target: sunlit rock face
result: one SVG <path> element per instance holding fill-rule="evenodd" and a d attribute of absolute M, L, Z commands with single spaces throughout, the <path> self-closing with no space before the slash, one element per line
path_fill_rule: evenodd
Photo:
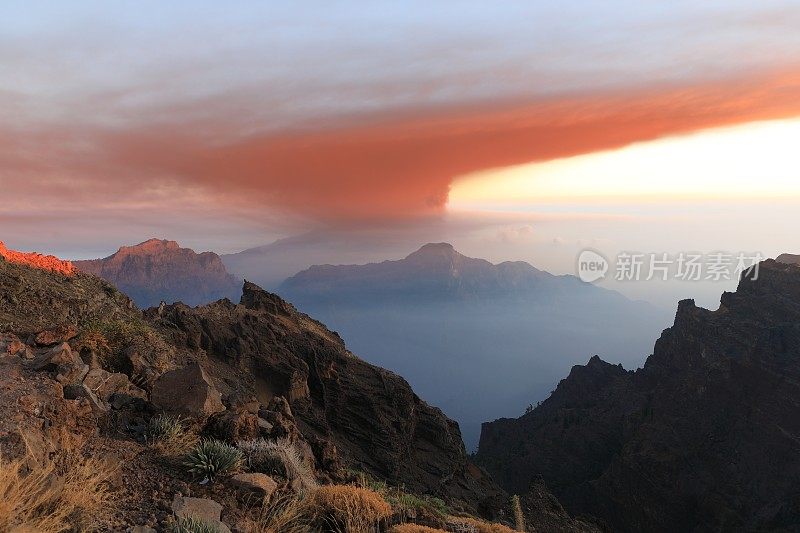
<path fill-rule="evenodd" d="M 74 265 L 70 262 L 59 259 L 51 255 L 43 255 L 35 252 L 27 253 L 10 250 L 5 246 L 4 242 L 0 241 L 0 257 L 9 262 L 26 265 L 41 269 L 56 272 L 69 276 L 73 276 L 76 270 Z"/>
<path fill-rule="evenodd" d="M 189 248 L 182 248 L 174 241 L 151 239 L 134 246 L 123 246 L 114 255 L 101 259 L 74 262 L 80 270 L 100 276 L 113 284 L 128 295 L 142 308 L 158 305 L 162 300 L 168 303 L 181 301 L 189 305 L 198 305 L 226 297 L 237 300 L 241 287 L 241 282 L 228 273 L 217 254 L 210 252 L 197 253 Z"/>

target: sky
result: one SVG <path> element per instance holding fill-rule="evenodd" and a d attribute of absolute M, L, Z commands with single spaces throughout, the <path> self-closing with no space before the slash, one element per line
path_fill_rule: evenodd
<path fill-rule="evenodd" d="M 0 238 L 17 249 L 33 249 L 75 258 L 96 257 L 154 236 L 174 239 L 198 249 L 231 252 L 310 232 L 330 231 L 353 241 L 384 231 L 393 237 L 386 253 L 402 255 L 423 242 L 448 239 L 465 252 L 494 260 L 523 259 L 558 273 L 572 273 L 578 251 L 589 245 L 612 257 L 622 250 L 677 253 L 686 250 L 776 253 L 800 249 L 790 230 L 800 195 L 797 144 L 800 121 L 800 4 L 787 1 L 640 2 L 636 1 L 484 2 L 309 2 L 9 1 L 0 6 Z M 638 284 L 619 289 L 632 296 L 668 302 L 681 292 L 720 292 L 683 284 L 677 289 Z"/>

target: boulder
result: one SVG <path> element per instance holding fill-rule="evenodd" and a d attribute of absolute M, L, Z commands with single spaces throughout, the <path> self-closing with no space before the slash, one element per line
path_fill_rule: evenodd
<path fill-rule="evenodd" d="M 42 370 L 55 369 L 62 366 L 76 366 L 82 364 L 80 358 L 73 353 L 69 345 L 65 342 L 41 352 L 34 358 L 32 365 L 34 370 Z"/>
<path fill-rule="evenodd" d="M 96 368 L 89 371 L 83 381 L 84 384 L 104 402 L 108 402 L 113 394 L 130 385 L 127 377 L 125 374 L 109 372 L 100 368 Z"/>
<path fill-rule="evenodd" d="M 63 387 L 63 394 L 65 399 L 70 400 L 76 400 L 83 399 L 87 400 L 93 411 L 97 413 L 104 413 L 109 410 L 109 406 L 95 395 L 89 387 L 82 383 L 80 384 L 68 384 Z"/>
<path fill-rule="evenodd" d="M 35 337 L 35 343 L 39 346 L 51 346 L 57 344 L 66 342 L 77 336 L 78 332 L 77 328 L 72 325 L 64 325 L 39 332 Z"/>
<path fill-rule="evenodd" d="M 186 497 L 178 494 L 174 497 L 171 508 L 176 517 L 181 518 L 187 518 L 192 517 L 200 519 L 209 524 L 217 528 L 220 533 L 230 533 L 230 529 L 220 521 L 220 517 L 222 509 L 222 505 L 211 499 Z"/>
<path fill-rule="evenodd" d="M 12 334 L 5 335 L 0 335 L 0 355 L 5 354 L 15 356 L 19 356 L 27 359 L 31 357 L 32 353 L 28 347 L 16 336 Z"/>
<path fill-rule="evenodd" d="M 244 409 L 239 409 L 235 410 L 229 410 L 216 414 L 209 422 L 209 426 L 210 430 L 216 437 L 226 441 L 235 442 L 257 438 L 260 436 L 259 420 L 258 416 Z"/>
<path fill-rule="evenodd" d="M 278 485 L 271 477 L 265 474 L 264 473 L 244 473 L 235 475 L 230 479 L 230 483 L 238 490 L 245 495 L 253 494 L 264 498 L 269 499 L 277 489 Z"/>
<path fill-rule="evenodd" d="M 191 363 L 185 367 L 163 373 L 153 384 L 151 399 L 152 403 L 164 411 L 187 416 L 209 416 L 225 410 L 220 394 L 214 387 L 206 373 L 198 363 Z"/>

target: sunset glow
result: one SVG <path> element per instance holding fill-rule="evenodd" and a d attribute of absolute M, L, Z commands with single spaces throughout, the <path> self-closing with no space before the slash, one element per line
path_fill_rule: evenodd
<path fill-rule="evenodd" d="M 536 163 L 477 172 L 456 181 L 451 190 L 449 208 L 454 210 L 487 208 L 492 209 L 568 199 L 579 202 L 588 200 L 627 201 L 685 199 L 692 200 L 800 197 L 800 152 L 797 147 L 800 136 L 800 119 L 753 123 L 698 132 L 693 134 L 634 144 L 624 148 Z"/>

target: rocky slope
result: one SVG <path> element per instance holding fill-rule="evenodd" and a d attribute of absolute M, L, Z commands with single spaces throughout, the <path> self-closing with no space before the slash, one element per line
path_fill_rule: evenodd
<path fill-rule="evenodd" d="M 616 531 L 713 531 L 776 530 L 795 531 L 800 529 L 800 293 L 800 267 L 769 260 L 762 263 L 756 279 L 743 277 L 735 293 L 725 293 L 716 312 L 699 308 L 690 300 L 680 302 L 673 327 L 665 330 L 643 368 L 631 373 L 593 357 L 586 366 L 576 366 L 545 402 L 519 419 L 502 419 L 484 425 L 477 458 L 508 491 L 521 491 L 539 474 L 571 513 L 599 516 Z"/>
<path fill-rule="evenodd" d="M 168 303 L 181 301 L 190 305 L 204 304 L 225 297 L 237 299 L 242 283 L 227 272 L 219 256 L 212 252 L 197 253 L 190 249 L 181 247 L 174 241 L 151 239 L 134 246 L 123 246 L 114 254 L 106 258 L 73 262 L 76 267 L 85 272 L 94 274 L 108 281 L 127 294 L 142 308 L 159 305 L 162 300 Z"/>
<path fill-rule="evenodd" d="M 412 490 L 458 499 L 476 510 L 486 498 L 500 495 L 493 483 L 467 460 L 458 425 L 414 394 L 407 382 L 395 374 L 362 361 L 347 350 L 341 338 L 279 298 L 247 282 L 239 306 L 224 300 L 194 309 L 179 303 L 146 313 L 151 323 L 162 331 L 174 345 L 207 358 L 209 374 L 218 380 L 220 391 L 229 402 L 245 404 L 253 398 L 266 406 L 276 397 L 285 397 L 305 439 L 322 447 L 321 453 L 326 454 L 333 443 L 344 462 L 396 485 L 403 485 Z"/>
<path fill-rule="evenodd" d="M 5 460 L 28 456 L 30 464 L 45 463 L 60 455 L 65 434 L 86 457 L 101 458 L 115 467 L 108 481 L 118 503 L 111 514 L 91 524 L 95 530 L 129 530 L 137 524 L 164 530 L 172 517 L 199 497 L 223 530 L 251 531 L 252 506 L 239 500 L 242 485 L 252 484 L 251 473 L 204 484 L 148 446 L 149 425 L 158 413 L 180 415 L 200 436 L 215 437 L 231 443 L 253 438 L 288 439 L 301 453 L 316 478 L 323 483 L 351 483 L 356 471 L 404 490 L 444 498 L 452 509 L 496 519 L 509 518 L 508 495 L 467 458 L 457 424 L 418 398 L 402 377 L 364 362 L 348 351 L 338 336 L 276 296 L 246 283 L 239 305 L 226 300 L 196 308 L 175 304 L 140 312 L 127 297 L 97 277 L 79 272 L 67 275 L 0 260 L 0 450 Z M 522 503 L 531 527 L 546 524 L 549 531 L 595 531 L 594 525 L 571 519 L 541 483 Z M 269 492 L 297 490 L 291 480 L 279 487 L 269 480 Z"/>

